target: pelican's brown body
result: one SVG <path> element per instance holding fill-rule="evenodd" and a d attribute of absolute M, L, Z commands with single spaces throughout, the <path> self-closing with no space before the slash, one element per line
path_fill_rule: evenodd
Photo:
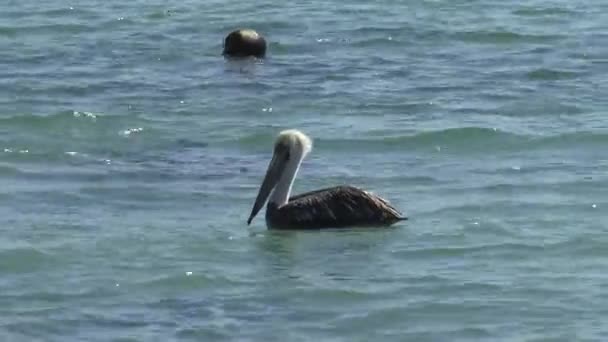
<path fill-rule="evenodd" d="M 291 197 L 286 205 L 280 207 L 270 201 L 267 206 L 265 218 L 267 226 L 272 229 L 312 229 L 335 228 L 383 226 L 389 226 L 401 220 L 407 220 L 392 205 L 383 199 L 353 186 L 343 185 L 309 192 Z"/>
<path fill-rule="evenodd" d="M 312 148 L 312 141 L 300 131 L 294 130 L 288 130 L 280 133 L 275 144 L 274 153 L 259 191 L 248 221 L 249 225 L 269 197 L 266 213 L 266 224 L 269 229 L 314 229 L 383 226 L 389 226 L 399 221 L 407 219 L 387 201 L 380 197 L 355 187 L 346 185 L 322 189 L 290 197 L 292 185 L 302 161 Z"/>

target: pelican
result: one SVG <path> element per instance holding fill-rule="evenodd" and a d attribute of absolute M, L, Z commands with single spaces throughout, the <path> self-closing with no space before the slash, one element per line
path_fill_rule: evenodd
<path fill-rule="evenodd" d="M 266 226 L 271 229 L 308 229 L 341 228 L 360 226 L 389 226 L 399 221 L 407 219 L 386 200 L 371 193 L 352 186 L 344 185 L 317 190 L 290 197 L 292 186 L 302 161 L 312 149 L 312 141 L 306 134 L 294 129 L 281 131 L 274 144 L 274 153 L 247 222 L 249 226 L 269 197 L 266 213 Z"/>

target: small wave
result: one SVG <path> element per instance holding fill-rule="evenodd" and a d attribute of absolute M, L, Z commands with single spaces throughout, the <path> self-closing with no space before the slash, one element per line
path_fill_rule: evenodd
<path fill-rule="evenodd" d="M 409 28 L 405 28 L 400 26 L 401 27 L 361 27 L 354 29 L 349 29 L 348 32 L 345 32 L 357 37 L 367 35 L 379 35 L 388 37 L 389 36 L 396 37 L 394 36 L 402 35 L 410 31 L 414 31 Z"/>
<path fill-rule="evenodd" d="M 552 255 L 561 256 L 565 254 L 571 254 L 582 256 L 591 256 L 606 257 L 606 247 L 608 246 L 608 242 L 605 238 L 601 233 L 597 236 L 589 235 L 581 235 L 564 241 L 558 242 L 552 245 L 549 251 Z"/>
<path fill-rule="evenodd" d="M 20 175 L 20 170 L 17 168 L 12 166 L 6 165 L 0 165 L 0 176 L 5 176 L 3 177 L 10 176 Z"/>
<path fill-rule="evenodd" d="M 550 16 L 573 15 L 577 13 L 568 9 L 563 8 L 559 8 L 553 7 L 555 8 L 525 8 L 514 10 L 512 13 L 516 15 L 523 16 L 531 17 Z"/>
<path fill-rule="evenodd" d="M 9 116 L 9 117 L 0 118 L 0 125 L 4 126 L 7 125 L 45 126 L 70 122 L 74 122 L 75 118 L 89 119 L 93 120 L 98 118 L 99 114 L 83 111 L 62 111 L 48 115 L 44 115 L 26 114 Z"/>
<path fill-rule="evenodd" d="M 489 147 L 496 147 L 497 143 L 511 142 L 514 143 L 520 139 L 518 135 L 491 128 L 469 127 L 452 128 L 434 131 L 418 133 L 413 135 L 399 136 L 371 139 L 318 139 L 318 143 L 335 147 L 350 146 L 355 146 L 359 147 L 364 146 L 403 149 L 404 147 L 410 148 L 430 148 L 442 150 L 449 149 L 486 149 Z"/>
<path fill-rule="evenodd" d="M 49 262 L 50 256 L 35 248 L 22 246 L 23 247 L 16 247 L 8 249 L 0 249 L 0 270 L 2 273 L 9 272 L 30 272 L 34 269 L 42 267 Z"/>
<path fill-rule="evenodd" d="M 48 9 L 40 6 L 30 9 L 21 9 L 17 6 L 5 14 L 12 19 L 30 19 L 28 20 L 22 20 L 19 22 L 27 22 L 36 21 L 32 19 L 45 18 L 43 19 L 52 18 L 69 18 L 82 17 L 86 15 L 91 16 L 97 15 L 96 11 L 89 9 L 85 6 L 78 6 L 74 7 L 70 5 Z"/>
<path fill-rule="evenodd" d="M 580 73 L 569 71 L 550 69 L 544 68 L 540 68 L 527 73 L 527 77 L 532 80 L 554 80 L 569 79 L 573 79 L 579 77 Z"/>
<path fill-rule="evenodd" d="M 65 33 L 76 34 L 80 33 L 91 32 L 96 28 L 85 24 L 63 23 L 56 23 L 54 24 L 50 24 L 31 26 L 18 27 L 16 31 L 18 35 L 19 34 L 52 34 Z"/>
<path fill-rule="evenodd" d="M 392 137 L 389 133 L 380 136 L 360 135 L 352 134 L 343 138 L 327 136 L 312 137 L 314 146 L 324 149 L 333 150 L 361 150 L 378 151 L 424 150 L 445 153 L 458 152 L 515 151 L 524 149 L 528 151 L 539 149 L 561 148 L 589 146 L 602 146 L 608 143 L 608 133 L 594 132 L 576 132 L 553 135 L 538 135 L 514 133 L 495 128 L 479 127 L 460 127 L 407 134 L 392 133 Z M 257 151 L 267 151 L 269 143 L 273 142 L 274 136 L 271 132 L 259 132 L 253 134 L 245 135 L 235 140 L 219 139 L 218 144 L 235 145 L 240 148 Z"/>
<path fill-rule="evenodd" d="M 93 113 L 89 112 L 85 112 L 73 111 L 73 116 L 78 118 L 79 117 L 84 117 L 94 119 L 98 118 L 97 117 L 97 115 Z"/>
<path fill-rule="evenodd" d="M 144 129 L 140 127 L 136 127 L 138 128 L 130 128 L 125 130 L 121 132 L 122 135 L 127 136 L 128 136 L 142 132 Z"/>
<path fill-rule="evenodd" d="M 77 134 L 72 129 L 84 130 L 97 135 L 110 132 L 114 135 L 118 130 L 126 135 L 143 132 L 141 126 L 129 127 L 135 123 L 138 125 L 148 120 L 138 118 L 135 122 L 132 118 L 123 115 L 103 114 L 86 111 L 72 110 L 67 110 L 46 115 L 30 114 L 19 114 L 0 118 L 0 127 L 14 128 L 14 130 L 27 130 L 25 131 L 39 130 L 50 135 L 58 135 L 63 131 Z"/>
<path fill-rule="evenodd" d="M 124 115 L 102 114 L 84 111 L 63 111 L 47 115 L 25 114 L 0 118 L 0 126 L 7 132 L 28 132 L 27 135 L 8 134 L 0 145 L 0 153 L 6 149 L 3 155 L 10 159 L 29 160 L 68 160 L 80 163 L 86 161 L 104 160 L 121 153 L 125 146 L 140 146 L 149 142 L 149 137 L 158 138 L 157 132 L 148 119 L 135 118 Z M 154 143 L 162 144 L 170 142 L 157 138 Z M 137 136 L 137 139 L 130 138 Z"/>
<path fill-rule="evenodd" d="M 507 143 L 514 144 L 522 140 L 521 136 L 492 128 L 470 127 L 462 127 L 404 135 L 375 137 L 364 137 L 360 136 L 340 139 L 321 137 L 317 138 L 313 137 L 315 145 L 327 149 L 345 149 L 374 150 L 381 149 L 385 151 L 409 149 L 458 150 L 464 149 L 471 150 L 483 150 L 499 148 Z M 239 146 L 249 149 L 253 146 L 265 149 L 274 136 L 265 133 L 245 136 L 236 141 Z"/>
<path fill-rule="evenodd" d="M 210 286 L 212 283 L 217 285 L 230 283 L 237 284 L 239 283 L 233 282 L 228 278 L 211 276 L 202 272 L 192 273 L 194 272 L 184 272 L 179 274 L 165 275 L 167 274 L 135 280 L 132 284 L 137 286 L 150 289 L 159 288 L 189 289 L 198 288 L 202 286 Z"/>
<path fill-rule="evenodd" d="M 523 34 L 507 31 L 469 31 L 467 32 L 460 32 L 453 35 L 453 38 L 459 40 L 467 42 L 480 43 L 502 44 L 525 43 L 548 43 L 564 38 L 560 35 L 547 35 Z"/>
<path fill-rule="evenodd" d="M 583 146 L 595 146 L 602 147 L 608 145 L 608 133 L 592 132 L 588 132 L 578 131 L 580 132 L 569 133 L 539 138 L 535 140 L 533 146 L 542 147 L 572 147 L 579 148 Z"/>
<path fill-rule="evenodd" d="M 183 148 L 205 148 L 209 146 L 209 143 L 201 141 L 192 140 L 184 138 L 180 138 L 176 142 L 177 145 Z"/>
<path fill-rule="evenodd" d="M 387 47 L 392 45 L 399 44 L 399 41 L 394 36 L 390 35 L 379 37 L 369 37 L 371 38 L 357 40 L 352 43 L 352 46 L 357 47 L 378 47 L 387 46 Z"/>
<path fill-rule="evenodd" d="M 165 10 L 157 10 L 150 13 L 144 16 L 146 19 L 153 20 L 158 20 L 166 18 L 173 16 L 177 13 L 179 13 L 177 10 L 173 9 L 167 9 Z"/>
<path fill-rule="evenodd" d="M 17 36 L 17 29 L 13 27 L 0 26 L 0 37 L 4 36 L 5 37 L 13 38 Z"/>
<path fill-rule="evenodd" d="M 506 242 L 504 243 L 493 243 L 475 245 L 458 247 L 446 247 L 418 248 L 405 250 L 394 252 L 398 257 L 410 259 L 415 258 L 446 257 L 452 257 L 454 256 L 461 257 L 465 255 L 476 254 L 484 254 L 487 252 L 491 252 L 492 254 L 509 253 L 518 254 L 524 252 L 540 252 L 544 250 L 543 245 L 536 245 L 513 242 Z"/>

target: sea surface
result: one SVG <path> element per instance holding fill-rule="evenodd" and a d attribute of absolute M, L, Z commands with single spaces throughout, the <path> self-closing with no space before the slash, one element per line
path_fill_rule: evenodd
<path fill-rule="evenodd" d="M 0 10 L 0 341 L 606 341 L 608 334 L 608 2 L 552 0 L 294 1 L 58 1 L 2 0 Z M 294 187 L 294 194 L 340 184 L 356 185 L 386 197 L 410 219 L 391 228 L 294 232 L 267 231 L 262 211 L 250 227 L 245 223 L 271 156 L 275 135 L 287 128 L 299 128 L 314 140 L 314 150 L 303 163 Z M 221 55 L 224 35 L 241 26 L 256 29 L 270 42 L 265 60 L 227 61 Z"/>

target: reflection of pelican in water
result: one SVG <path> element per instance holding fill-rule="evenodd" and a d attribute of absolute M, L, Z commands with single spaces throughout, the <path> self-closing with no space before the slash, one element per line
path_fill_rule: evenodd
<path fill-rule="evenodd" d="M 401 220 L 407 220 L 397 210 L 384 199 L 365 191 L 352 186 L 339 186 L 314 191 L 290 197 L 290 192 L 301 162 L 310 151 L 312 147 L 312 142 L 310 138 L 298 130 L 287 130 L 280 133 L 275 143 L 273 156 L 255 202 L 250 216 L 247 222 L 250 224 L 270 195 L 266 213 L 266 221 L 268 228 L 285 229 L 306 229 L 339 228 L 358 226 L 387 226 Z"/>

